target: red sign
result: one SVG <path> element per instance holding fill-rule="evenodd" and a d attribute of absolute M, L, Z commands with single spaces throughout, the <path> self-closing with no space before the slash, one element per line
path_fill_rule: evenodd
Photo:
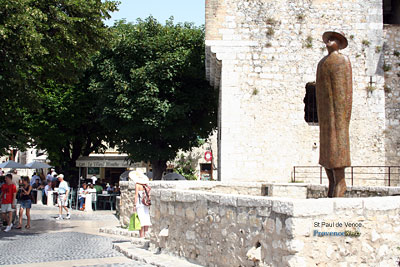
<path fill-rule="evenodd" d="M 210 151 L 206 151 L 204 157 L 206 161 L 211 161 L 212 159 L 212 152 Z"/>

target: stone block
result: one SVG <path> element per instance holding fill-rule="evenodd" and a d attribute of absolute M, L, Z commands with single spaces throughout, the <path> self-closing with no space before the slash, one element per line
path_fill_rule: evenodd
<path fill-rule="evenodd" d="M 257 210 L 257 215 L 259 216 L 266 217 L 270 216 L 272 208 L 273 207 L 258 207 Z"/>
<path fill-rule="evenodd" d="M 126 187 L 128 187 L 129 182 L 127 181 L 121 181 L 120 180 L 119 185 L 121 189 L 121 190 Z"/>
<path fill-rule="evenodd" d="M 187 207 L 185 210 L 186 219 L 188 219 L 190 221 L 194 221 L 196 216 L 195 213 L 195 212 L 192 207 Z"/>
<path fill-rule="evenodd" d="M 168 214 L 172 216 L 176 215 L 175 214 L 175 209 L 174 204 L 170 203 L 168 205 Z"/>
<path fill-rule="evenodd" d="M 135 182 L 130 181 L 126 182 L 128 183 L 128 189 L 130 190 L 134 190 L 135 188 L 135 184 L 136 186 Z"/>
<path fill-rule="evenodd" d="M 362 209 L 363 207 L 363 200 L 358 198 L 336 198 L 332 201 L 334 201 L 334 206 L 335 210 L 340 209 L 347 209 L 351 210 L 356 209 Z"/>
<path fill-rule="evenodd" d="M 193 231 L 186 231 L 186 232 L 185 236 L 187 240 L 195 240 L 196 238 L 196 233 Z"/>
<path fill-rule="evenodd" d="M 293 202 L 289 200 L 288 201 L 280 200 L 273 200 L 272 203 L 272 210 L 277 213 L 285 214 L 289 215 L 293 215 L 294 211 Z"/>
<path fill-rule="evenodd" d="M 239 196 L 237 200 L 237 206 L 240 207 L 270 207 L 272 204 L 271 200 L 267 199 L 269 198 L 261 197 L 253 197 Z"/>
<path fill-rule="evenodd" d="M 217 203 L 219 204 L 220 199 L 220 195 L 208 193 L 196 192 L 196 201 L 205 202 L 203 201 L 208 201 L 213 203 Z"/>
<path fill-rule="evenodd" d="M 152 189 L 150 192 L 150 194 L 153 200 L 153 198 L 160 198 L 161 194 L 161 190 L 157 189 Z"/>
<path fill-rule="evenodd" d="M 308 199 L 304 200 L 301 200 L 293 201 L 293 216 L 304 216 L 304 217 L 308 216 L 321 215 L 332 214 L 334 210 L 334 201 L 331 199 Z"/>
<path fill-rule="evenodd" d="M 175 191 L 165 190 L 160 190 L 160 193 L 161 201 L 167 202 L 171 202 L 176 200 L 176 193 Z"/>
<path fill-rule="evenodd" d="M 196 195 L 193 193 L 189 191 L 177 191 L 176 194 L 176 201 L 181 202 L 195 202 L 196 200 Z"/>
<path fill-rule="evenodd" d="M 363 200 L 365 210 L 383 211 L 399 209 L 400 207 L 400 197 L 372 197 L 370 198 L 364 198 Z"/>
<path fill-rule="evenodd" d="M 221 205 L 237 207 L 238 198 L 237 196 L 227 195 L 221 195 L 219 199 L 220 206 Z"/>

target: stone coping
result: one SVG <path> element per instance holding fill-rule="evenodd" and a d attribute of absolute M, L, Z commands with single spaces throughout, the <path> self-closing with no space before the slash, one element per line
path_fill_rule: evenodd
<path fill-rule="evenodd" d="M 162 188 L 165 189 L 197 189 L 202 188 L 209 189 L 219 187 L 249 187 L 247 188 L 256 187 L 272 187 L 277 186 L 302 188 L 306 187 L 307 189 L 316 190 L 325 190 L 329 185 L 314 184 L 308 183 L 278 183 L 256 182 L 231 182 L 209 181 L 200 181 L 152 181 L 148 184 L 154 189 Z M 347 186 L 347 191 L 358 191 L 377 192 L 381 192 L 387 195 L 400 195 L 400 187 L 378 186 Z M 127 187 L 130 189 L 134 189 L 135 185 L 134 181 L 121 181 L 120 184 L 121 187 Z"/>
<path fill-rule="evenodd" d="M 219 205 L 238 207 L 270 207 L 274 212 L 291 216 L 302 217 L 340 213 L 347 209 L 354 209 L 366 212 L 371 211 L 384 211 L 400 209 L 400 196 L 394 196 L 375 197 L 353 198 L 332 198 L 310 199 L 297 199 L 278 197 L 255 196 L 243 195 L 210 193 L 201 191 L 172 189 L 154 189 L 151 193 L 155 198 L 165 202 L 212 202 Z"/>
<path fill-rule="evenodd" d="M 301 183 L 282 183 L 260 182 L 232 182 L 210 181 L 187 180 L 183 181 L 150 181 L 148 184 L 151 186 L 165 188 L 180 188 L 203 187 L 228 186 L 245 186 L 249 187 L 262 186 L 280 186 L 303 187 L 321 187 L 325 188 L 329 185 L 325 184 Z M 390 189 L 395 190 L 400 190 L 400 187 L 388 186 L 355 186 L 347 185 L 347 189 L 358 190 L 364 190 L 377 191 Z M 121 181 L 119 185 L 125 187 L 136 184 L 133 181 Z"/>

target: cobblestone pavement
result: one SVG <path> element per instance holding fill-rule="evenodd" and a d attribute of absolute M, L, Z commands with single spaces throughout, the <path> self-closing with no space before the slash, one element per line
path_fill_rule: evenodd
<path fill-rule="evenodd" d="M 140 263 L 132 261 L 132 263 L 128 263 L 114 264 L 96 265 L 80 266 L 78 267 L 129 267 L 133 266 L 148 267 L 154 267 L 154 265 L 149 265 L 144 263 Z M 77 267 L 79 266 L 75 266 L 73 267 Z"/>
<path fill-rule="evenodd" d="M 59 267 L 66 266 L 106 267 L 111 266 L 134 266 L 149 267 L 154 266 L 128 259 L 112 248 L 113 242 L 119 242 L 126 241 L 128 239 L 111 237 L 107 235 L 98 233 L 99 227 L 113 225 L 117 225 L 118 221 L 113 213 L 109 211 L 102 211 L 90 213 L 86 213 L 78 211 L 72 211 L 71 220 L 66 220 L 59 222 L 55 220 L 58 209 L 53 207 L 49 207 L 38 205 L 33 205 L 32 212 L 32 216 L 31 229 L 13 229 L 7 233 L 0 231 L 0 265 L 41 266 L 55 266 Z M 23 226 L 26 224 L 24 219 Z"/>

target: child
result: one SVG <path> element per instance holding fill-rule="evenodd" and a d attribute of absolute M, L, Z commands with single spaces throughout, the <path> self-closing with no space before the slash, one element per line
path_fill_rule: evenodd
<path fill-rule="evenodd" d="M 5 185 L 4 183 L 1 187 L 0 201 L 1 199 L 1 209 L 3 220 L 7 220 L 7 226 L 5 230 L 3 231 L 7 232 L 10 231 L 13 225 L 12 222 L 12 217 L 13 209 L 15 209 L 16 191 L 17 193 L 15 184 L 13 184 L 12 180 L 12 176 L 11 174 L 7 174 L 5 178 Z"/>

